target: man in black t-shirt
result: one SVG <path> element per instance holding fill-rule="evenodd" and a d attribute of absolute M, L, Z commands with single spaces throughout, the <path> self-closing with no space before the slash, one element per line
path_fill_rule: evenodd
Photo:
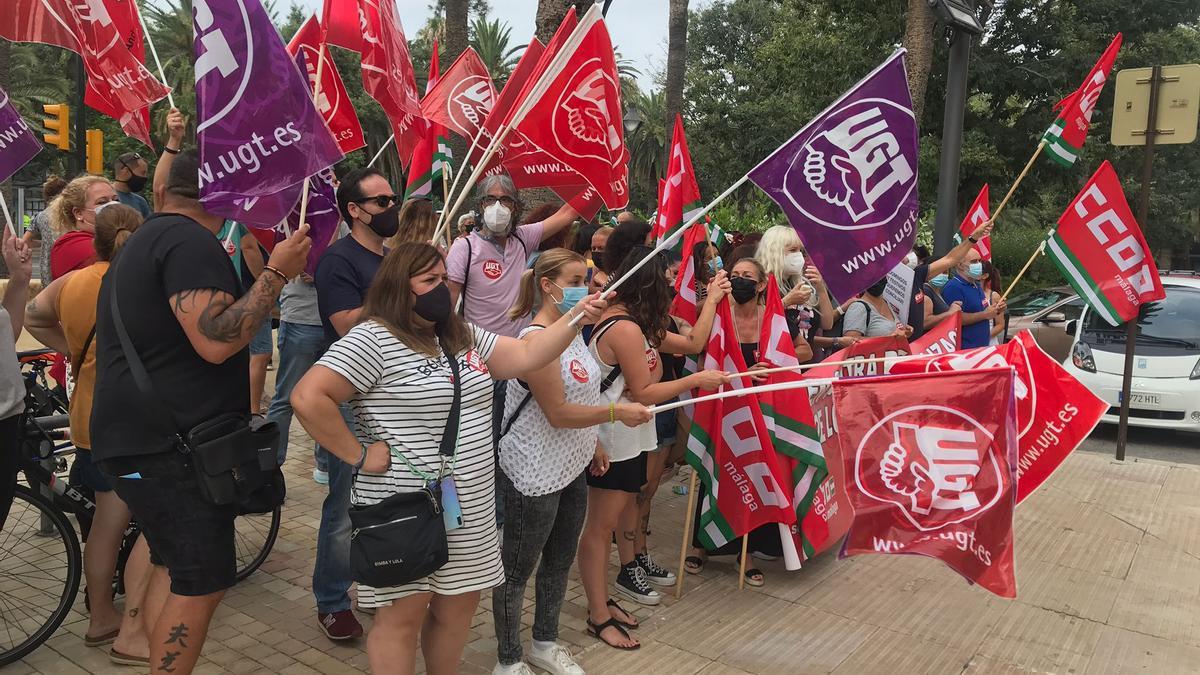
<path fill-rule="evenodd" d="M 343 218 L 350 227 L 350 234 L 330 246 L 321 257 L 315 273 L 319 315 L 330 344 L 344 335 L 359 321 L 366 294 L 383 259 L 385 241 L 398 231 L 400 201 L 385 178 L 377 170 L 365 168 L 350 172 L 341 180 L 337 193 L 337 201 Z M 328 493 L 322 507 L 313 577 L 313 591 L 317 606 L 318 626 L 329 639 L 337 641 L 360 637 L 364 631 L 351 609 L 349 545 L 350 523 L 348 515 L 353 469 L 318 445 L 317 453 L 328 462 Z M 354 428 L 348 408 L 341 409 L 348 426 Z"/>
<path fill-rule="evenodd" d="M 210 620 L 226 589 L 233 585 L 236 565 L 234 542 L 235 506 L 214 506 L 202 498 L 191 466 L 174 439 L 199 423 L 225 413 L 245 413 L 249 406 L 248 343 L 273 307 L 284 284 L 302 271 L 311 243 L 303 225 L 294 236 L 276 246 L 265 269 L 244 296 L 231 262 L 214 235 L 225 219 L 205 212 L 198 199 L 198 159 L 193 151 L 178 155 L 158 201 L 163 210 L 145 222 L 127 243 L 106 276 L 99 294 L 96 346 L 97 370 L 92 417 L 94 459 L 136 517 L 149 545 L 154 568 L 146 595 L 147 603 L 162 602 L 162 607 L 145 606 L 143 616 L 159 617 L 148 629 L 151 669 L 189 673 L 200 654 Z M 113 313 L 114 304 L 121 312 L 124 328 L 149 377 L 153 391 L 144 394 L 133 378 L 119 338 Z"/>

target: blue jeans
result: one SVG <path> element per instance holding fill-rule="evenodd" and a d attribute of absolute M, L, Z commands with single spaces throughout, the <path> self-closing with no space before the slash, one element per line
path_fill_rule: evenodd
<path fill-rule="evenodd" d="M 351 603 L 348 591 L 352 582 L 350 570 L 350 536 L 351 526 L 349 516 L 351 486 L 354 472 L 353 467 L 341 461 L 323 448 L 318 448 L 318 455 L 327 457 L 329 475 L 328 494 L 323 502 L 312 585 L 319 613 L 330 613 L 351 609 Z M 342 407 L 341 412 L 352 432 L 354 427 L 348 408 Z"/>
<path fill-rule="evenodd" d="M 279 326 L 278 333 L 279 365 L 276 374 L 275 392 L 267 413 L 268 419 L 277 423 L 281 432 L 281 437 L 278 460 L 281 466 L 285 461 L 288 447 L 288 431 L 294 414 L 289 400 L 294 387 L 326 350 L 327 340 L 322 326 L 313 326 L 282 321 Z M 323 468 L 319 459 L 317 468 Z M 317 452 L 318 458 L 324 453 Z"/>

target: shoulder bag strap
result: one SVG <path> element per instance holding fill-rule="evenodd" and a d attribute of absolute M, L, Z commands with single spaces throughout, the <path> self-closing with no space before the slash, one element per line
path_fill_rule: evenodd
<path fill-rule="evenodd" d="M 465 267 L 464 276 L 459 299 L 459 306 L 461 310 L 461 315 L 465 318 L 466 304 L 465 297 L 467 293 L 471 266 L 472 264 L 473 249 L 470 238 L 471 232 L 464 237 L 467 249 L 467 259 Z"/>
<path fill-rule="evenodd" d="M 86 338 L 78 358 L 78 360 L 72 359 L 72 363 L 78 364 L 78 368 L 72 367 L 72 381 L 77 383 L 80 370 L 83 366 L 84 361 L 96 334 L 96 325 L 94 324 L 91 330 Z"/>
<path fill-rule="evenodd" d="M 452 372 L 453 382 L 453 398 L 450 411 L 440 445 L 440 454 L 444 457 L 452 457 L 456 454 L 458 435 L 460 424 L 461 390 L 460 369 L 458 359 L 448 351 L 443 342 L 442 348 Z"/>

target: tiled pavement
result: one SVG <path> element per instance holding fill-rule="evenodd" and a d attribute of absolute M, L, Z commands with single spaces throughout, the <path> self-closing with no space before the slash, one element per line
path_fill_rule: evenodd
<path fill-rule="evenodd" d="M 1016 513 L 1019 599 L 1007 602 L 970 586 L 935 560 L 900 556 L 865 556 L 840 561 L 826 554 L 797 573 L 786 573 L 779 562 L 760 563 L 768 578 L 765 587 L 738 591 L 732 559 L 713 559 L 700 577 L 688 577 L 682 601 L 669 596 L 658 610 L 640 609 L 642 650 L 623 654 L 604 647 L 584 634 L 585 599 L 574 572 L 563 611 L 561 635 L 590 674 L 879 673 L 1200 673 L 1200 469 L 1149 462 L 1117 463 L 1094 454 L 1078 454 Z M 310 442 L 296 425 L 288 464 L 289 492 L 280 537 L 268 561 L 257 573 L 231 591 L 219 610 L 197 673 L 350 673 L 366 671 L 364 644 L 335 645 L 317 630 L 311 591 L 311 571 L 323 489 L 311 480 Z M 110 664 L 102 650 L 85 648 L 81 636 L 86 627 L 81 600 L 58 635 L 22 662 L 3 669 L 3 675 L 139 672 Z M 651 543 L 658 560 L 675 567 L 686 501 L 668 488 L 685 480 L 681 477 L 663 486 L 655 503 Z M 486 595 L 475 617 L 461 672 L 488 673 L 496 661 L 490 598 Z M 532 618 L 531 600 L 522 619 L 527 630 Z"/>

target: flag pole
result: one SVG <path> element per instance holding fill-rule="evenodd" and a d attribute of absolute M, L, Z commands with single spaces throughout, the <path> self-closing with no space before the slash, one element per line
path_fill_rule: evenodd
<path fill-rule="evenodd" d="M 327 29 L 323 29 L 319 49 L 319 55 L 316 73 L 316 80 L 311 95 L 316 110 L 319 116 L 321 112 L 317 106 L 320 95 L 323 76 L 323 71 L 325 67 L 325 55 L 327 51 Z M 306 220 L 311 184 L 311 176 L 305 178 L 302 190 L 299 215 L 298 225 L 303 225 Z"/>
<path fill-rule="evenodd" d="M 8 207 L 6 198 L 3 190 L 0 190 L 0 210 L 2 210 L 7 227 L 14 237 L 18 237 L 19 236 L 17 232 Z"/>
<path fill-rule="evenodd" d="M 381 146 L 381 147 L 371 159 L 366 167 L 370 168 L 373 167 L 387 148 L 395 138 L 395 134 L 393 132 L 385 141 Z"/>
<path fill-rule="evenodd" d="M 867 363 L 890 362 L 895 363 L 929 358 L 933 354 L 909 354 L 911 355 L 864 358 L 860 359 L 851 359 L 839 361 L 829 361 L 791 366 L 786 366 L 769 369 L 753 370 L 733 374 L 728 377 L 734 378 L 760 376 L 788 372 L 793 372 L 829 366 L 840 366 Z"/>
<path fill-rule="evenodd" d="M 664 412 L 670 410 L 704 402 L 738 396 L 778 391 L 833 384 L 838 378 L 815 378 L 810 380 L 797 380 L 790 382 L 720 391 L 715 393 L 682 401 L 671 402 L 648 407 L 648 411 L 652 413 Z"/>
<path fill-rule="evenodd" d="M 139 22 L 143 31 L 144 38 L 148 45 L 157 67 L 163 86 L 168 88 L 167 97 L 170 107 L 175 109 L 176 107 L 170 87 L 167 81 L 163 67 L 158 53 L 141 11 L 134 2 L 134 9 L 138 16 Z"/>
<path fill-rule="evenodd" d="M 1055 232 L 1053 229 L 1048 232 L 1047 237 L 1043 239 L 1017 275 L 1011 282 L 1001 297 L 1001 301 L 1006 300 L 1010 293 L 1032 265 L 1035 260 L 1038 256 L 1043 254 L 1049 238 L 1053 236 Z"/>
<path fill-rule="evenodd" d="M 443 193 L 444 195 L 442 211 L 444 215 L 446 209 L 450 191 L 450 179 L 451 167 L 449 162 L 443 161 L 442 172 Z M 451 230 L 447 226 L 446 231 L 446 246 L 448 251 L 452 244 L 453 234 Z"/>
<path fill-rule="evenodd" d="M 742 185 L 748 178 L 748 173 L 739 179 L 716 198 L 694 214 L 685 224 L 659 243 L 654 250 L 639 261 L 623 276 L 611 281 L 607 288 L 603 291 L 602 297 L 607 298 L 632 275 L 651 260 L 656 255 L 673 246 L 676 241 L 708 212 Z M 574 326 L 585 316 L 581 313 L 571 320 L 570 325 Z"/>
<path fill-rule="evenodd" d="M 697 473 L 693 467 L 688 493 L 689 497 L 685 515 L 677 579 L 675 590 L 675 599 L 682 597 L 683 581 L 686 574 L 685 566 L 686 560 L 686 555 L 697 503 Z"/>
<path fill-rule="evenodd" d="M 748 555 L 748 540 L 749 532 L 748 532 L 742 536 L 742 545 L 739 566 L 739 578 L 738 587 L 739 591 L 744 590 L 747 559 Z"/>
<path fill-rule="evenodd" d="M 1003 199 L 1000 203 L 990 219 L 991 224 L 994 224 L 1008 203 L 1018 187 L 1030 171 L 1032 167 L 1046 146 L 1046 141 L 1042 140 L 1039 144 L 1034 154 L 1029 160 L 1020 174 Z"/>
<path fill-rule="evenodd" d="M 449 228 L 448 222 L 452 216 L 449 212 L 451 195 L 455 192 L 459 183 L 459 180 L 465 172 L 458 172 L 455 176 L 444 196 L 444 204 L 434 234 L 433 241 L 436 241 L 442 230 L 444 224 Z M 482 126 L 475 134 L 463 160 L 465 170 L 470 157 L 477 147 L 479 140 L 483 134 Z"/>

